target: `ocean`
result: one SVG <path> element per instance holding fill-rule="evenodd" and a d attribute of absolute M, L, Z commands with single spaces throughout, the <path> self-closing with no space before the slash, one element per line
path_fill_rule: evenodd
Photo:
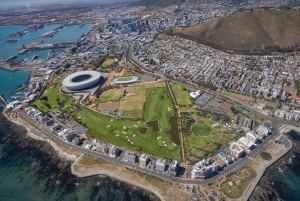
<path fill-rule="evenodd" d="M 52 201 L 56 200 L 63 201 L 75 200 L 124 201 L 144 201 L 159 200 L 154 194 L 141 190 L 133 186 L 112 179 L 108 177 L 101 177 L 97 176 L 85 178 L 79 178 L 71 174 L 70 167 L 70 163 L 62 160 L 56 156 L 55 152 L 49 144 L 26 137 L 26 132 L 25 128 L 12 123 L 5 118 L 1 112 L 0 119 L 0 201 Z"/>
<path fill-rule="evenodd" d="M 9 121 L 0 113 L 0 197 L 0 201 L 52 201 L 56 200 L 63 201 L 76 200 L 123 201 L 148 201 L 159 200 L 157 196 L 149 192 L 110 178 L 97 176 L 85 178 L 79 178 L 71 174 L 70 162 L 62 161 L 49 144 L 26 137 L 24 128 Z M 23 84 L 27 84 L 30 77 L 30 71 L 9 71 L 0 69 L 0 93 L 7 101 L 14 101 L 10 96 L 10 92 L 18 88 Z M 59 25 L 47 25 L 45 27 L 18 37 L 18 42 L 6 43 L 0 45 L 0 58 L 6 58 L 15 54 L 21 43 L 32 43 L 39 39 L 31 40 L 44 33 L 58 26 Z M 72 42 L 77 40 L 82 34 L 87 32 L 93 26 L 88 24 L 80 28 L 76 25 L 69 28 L 65 27 L 58 32 L 53 38 L 45 39 L 45 43 L 60 42 Z M 0 27 L 0 44 L 10 34 L 26 29 L 28 27 L 16 25 L 17 26 Z M 21 57 L 24 58 L 36 54 L 40 57 L 45 57 L 48 55 L 42 51 L 31 51 Z M 4 109 L 0 102 L 0 112 Z"/>
<path fill-rule="evenodd" d="M 76 42 L 80 38 L 82 34 L 86 34 L 93 26 L 93 24 L 87 24 L 82 27 L 79 25 L 65 26 L 61 29 L 58 29 L 58 33 L 56 33 L 53 37 L 45 38 L 40 38 L 42 34 L 43 34 L 59 26 L 61 24 L 50 24 L 32 31 L 23 35 L 15 37 L 10 38 L 18 40 L 15 42 L 6 42 L 0 45 L 0 58 L 7 58 L 13 55 L 17 55 L 17 50 L 24 44 L 31 44 L 38 41 L 43 40 L 44 42 L 40 44 L 46 44 L 64 42 Z M 28 28 L 27 26 L 15 25 L 10 26 L 4 26 L 0 27 L 0 43 L 4 42 L 6 37 L 10 35 L 19 31 L 22 31 Z M 37 55 L 41 58 L 46 58 L 48 54 L 48 50 L 37 50 L 33 51 L 29 51 L 23 55 L 19 55 L 15 61 L 20 61 L 26 58 L 30 59 L 33 55 Z"/>

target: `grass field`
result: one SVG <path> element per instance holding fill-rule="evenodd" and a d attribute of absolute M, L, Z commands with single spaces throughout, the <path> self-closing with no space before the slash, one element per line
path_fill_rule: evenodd
<path fill-rule="evenodd" d="M 36 105 L 37 108 L 44 113 L 46 113 L 50 111 L 59 110 L 64 111 L 69 109 L 73 107 L 75 104 L 72 99 L 72 98 L 65 96 L 59 93 L 60 83 L 56 83 L 58 84 L 50 85 L 42 96 L 31 105 Z"/>
<path fill-rule="evenodd" d="M 180 84 L 171 84 L 171 87 L 173 92 L 175 96 L 176 101 L 179 106 L 187 106 L 192 105 L 192 103 L 190 97 L 188 93 L 188 91 L 186 91 L 184 87 Z"/>
<path fill-rule="evenodd" d="M 100 65 L 105 68 L 108 67 L 115 62 L 115 59 L 112 59 L 108 58 Z"/>
<path fill-rule="evenodd" d="M 242 196 L 242 195 L 248 187 L 251 181 L 256 177 L 256 173 L 255 170 L 249 167 L 246 166 L 239 170 L 238 170 L 231 175 L 230 178 L 232 179 L 223 182 L 220 187 L 223 193 L 230 198 L 236 199 Z M 229 182 L 232 182 L 232 185 L 229 184 Z"/>
<path fill-rule="evenodd" d="M 151 121 L 158 120 L 159 122 L 159 127 L 163 129 L 168 130 L 170 129 L 169 121 L 170 119 L 174 114 L 174 110 L 171 98 L 169 95 L 167 87 L 163 87 L 161 88 L 157 88 L 150 91 L 149 100 L 146 104 L 145 109 L 145 120 L 147 121 Z"/>
<path fill-rule="evenodd" d="M 254 98 L 246 96 L 239 94 L 234 93 L 232 92 L 224 91 L 223 94 L 224 94 L 233 98 L 234 98 L 244 101 L 253 102 L 254 100 Z"/>
<path fill-rule="evenodd" d="M 208 125 L 199 123 L 195 124 L 194 124 L 192 128 L 193 131 L 195 135 L 206 136 L 211 135 L 212 131 L 212 127 Z"/>
<path fill-rule="evenodd" d="M 147 94 L 151 88 L 162 87 L 166 87 L 165 82 L 154 82 L 152 83 L 144 83 L 133 85 L 127 88 L 128 93 L 127 94 L 120 103 L 120 107 L 119 109 L 124 111 L 124 115 L 123 116 L 124 118 L 128 118 L 143 119 L 143 113 L 144 105 L 146 101 Z"/>
<path fill-rule="evenodd" d="M 131 81 L 132 79 L 132 77 L 128 76 L 130 77 L 121 77 L 117 78 L 117 81 L 122 82 L 127 81 Z"/>
<path fill-rule="evenodd" d="M 122 90 L 118 89 L 111 89 L 107 91 L 106 91 L 101 94 L 100 99 L 99 97 L 100 102 L 104 102 L 115 101 L 119 100 L 121 96 L 122 96 L 124 92 Z"/>
<path fill-rule="evenodd" d="M 139 130 L 146 127 L 145 123 L 141 121 L 119 120 L 94 112 L 85 108 L 82 108 L 73 114 L 73 118 L 79 123 L 85 126 L 89 129 L 88 134 L 91 137 L 114 144 L 120 146 L 134 150 L 153 155 L 164 158 L 171 159 L 175 159 L 180 161 L 179 146 L 175 145 L 172 141 L 169 134 L 163 131 L 153 132 L 151 127 L 148 128 L 146 134 L 140 134 Z"/>
<path fill-rule="evenodd" d="M 189 136 L 184 139 L 184 150 L 187 155 L 187 159 L 191 161 L 192 163 L 196 162 L 214 152 L 237 136 L 237 135 L 234 131 L 230 131 L 225 129 L 223 129 L 219 126 L 220 127 L 213 127 L 212 125 L 216 123 L 223 124 L 223 120 L 221 119 L 217 121 L 213 120 L 216 115 L 214 114 L 194 111 L 193 116 L 197 121 L 192 127 L 192 129 L 194 134 Z"/>

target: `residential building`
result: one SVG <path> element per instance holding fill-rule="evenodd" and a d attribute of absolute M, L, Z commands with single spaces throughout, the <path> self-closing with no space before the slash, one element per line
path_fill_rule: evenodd
<path fill-rule="evenodd" d="M 146 167 L 149 160 L 148 156 L 144 154 L 142 154 L 139 158 L 139 165 L 143 167 Z"/>
<path fill-rule="evenodd" d="M 179 168 L 179 165 L 177 161 L 175 159 L 171 164 L 169 170 L 171 176 L 176 176 Z"/>
<path fill-rule="evenodd" d="M 231 154 L 237 158 L 241 157 L 244 153 L 244 149 L 237 144 L 239 143 L 234 142 L 230 144 L 230 154 Z"/>
<path fill-rule="evenodd" d="M 233 162 L 231 158 L 225 153 L 223 152 L 219 152 L 218 155 L 220 159 L 228 165 L 229 164 Z"/>
<path fill-rule="evenodd" d="M 166 160 L 163 159 L 159 159 L 156 161 L 156 165 L 155 169 L 162 172 L 165 171 L 166 164 Z"/>
<path fill-rule="evenodd" d="M 124 155 L 123 157 L 123 161 L 124 160 L 127 162 L 131 163 L 135 163 L 137 158 L 137 157 L 136 153 L 132 152 L 127 150 Z"/>

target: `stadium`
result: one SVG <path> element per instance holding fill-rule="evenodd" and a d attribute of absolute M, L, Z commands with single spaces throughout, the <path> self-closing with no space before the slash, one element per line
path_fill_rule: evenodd
<path fill-rule="evenodd" d="M 125 77 L 117 77 L 113 79 L 113 83 L 116 84 L 128 84 L 136 82 L 140 81 L 138 80 L 140 79 L 136 76 L 127 76 Z"/>
<path fill-rule="evenodd" d="M 100 86 L 101 82 L 101 73 L 94 71 L 81 71 L 68 75 L 63 81 L 62 86 L 65 92 L 66 91 L 71 91 L 69 92 L 75 91 L 79 91 L 97 87 Z"/>

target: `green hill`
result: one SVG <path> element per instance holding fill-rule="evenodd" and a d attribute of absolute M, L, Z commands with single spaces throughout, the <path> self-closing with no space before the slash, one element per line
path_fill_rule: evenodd
<path fill-rule="evenodd" d="M 275 52 L 291 52 L 300 50 L 300 10 L 267 10 L 259 9 L 252 11 L 247 11 L 214 19 L 201 24 L 189 27 L 177 27 L 166 31 L 166 34 L 171 35 L 175 35 L 195 41 L 229 53 L 246 54 L 269 54 Z"/>

